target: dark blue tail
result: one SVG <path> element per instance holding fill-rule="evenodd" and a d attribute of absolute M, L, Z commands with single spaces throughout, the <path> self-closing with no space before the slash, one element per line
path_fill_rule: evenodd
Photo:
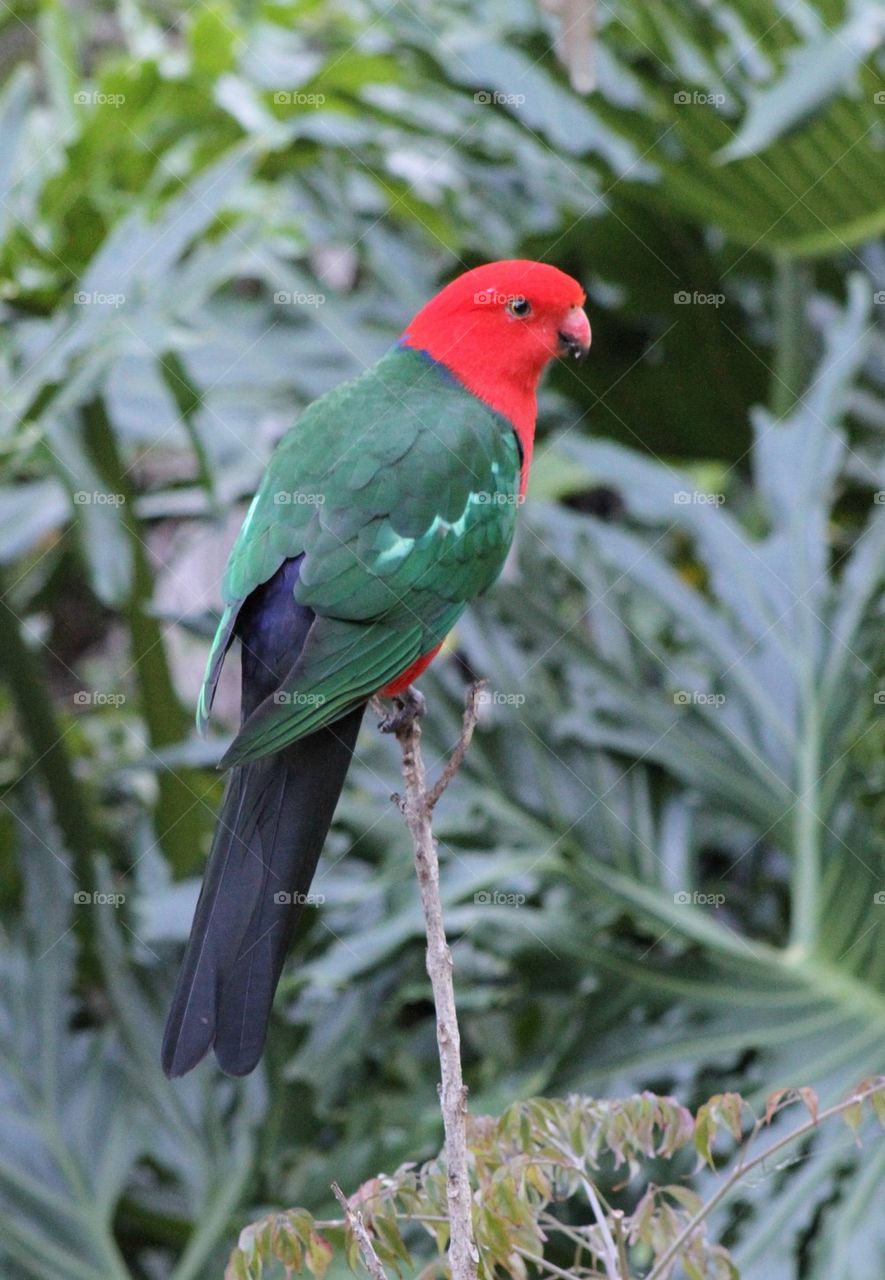
<path fill-rule="evenodd" d="M 162 1051 L 163 1070 L 171 1077 L 187 1073 L 213 1047 L 221 1069 L 236 1077 L 253 1071 L 263 1051 L 274 993 L 346 777 L 364 711 L 362 704 L 333 724 L 275 754 L 231 770 L 188 944 L 167 1020 Z M 277 689 L 301 647 L 314 615 L 295 602 L 293 592 L 301 562 L 293 559 L 246 600 L 235 627 L 242 644 L 242 718 Z"/>

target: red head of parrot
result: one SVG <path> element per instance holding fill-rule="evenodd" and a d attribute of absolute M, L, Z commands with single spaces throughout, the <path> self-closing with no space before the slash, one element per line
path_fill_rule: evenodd
<path fill-rule="evenodd" d="M 583 309 L 585 290 L 571 276 L 548 264 L 527 260 L 507 260 L 480 266 L 457 277 L 418 312 L 401 337 L 401 345 L 421 350 L 445 367 L 475 395 L 512 422 L 523 452 L 522 488 L 524 492 L 532 451 L 537 408 L 536 397 L 538 383 L 547 363 L 557 356 L 584 357 L 591 342 L 590 324 Z"/>

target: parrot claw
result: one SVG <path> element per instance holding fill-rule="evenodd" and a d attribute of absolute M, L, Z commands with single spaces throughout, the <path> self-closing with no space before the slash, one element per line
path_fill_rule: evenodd
<path fill-rule="evenodd" d="M 426 700 L 423 694 L 413 686 L 409 686 L 403 693 L 395 696 L 393 700 L 396 710 L 383 718 L 379 724 L 380 732 L 396 734 L 406 729 L 417 719 L 425 715 L 427 707 Z"/>

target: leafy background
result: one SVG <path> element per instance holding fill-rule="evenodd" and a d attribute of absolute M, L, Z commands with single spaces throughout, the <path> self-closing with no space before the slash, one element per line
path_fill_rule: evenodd
<path fill-rule="evenodd" d="M 885 570 L 885 92 L 882 5 L 841 1 L 599 4 L 591 68 L 565 17 L 528 3 L 335 2 L 97 5 L 34 0 L 0 9 L 0 370 L 2 689 L 0 1096 L 0 1261 L 9 1278 L 217 1276 L 241 1226 L 276 1204 L 329 1210 L 333 1177 L 345 1187 L 439 1148 L 434 1035 L 407 837 L 388 799 L 397 779 L 396 750 L 367 727 L 315 889 L 326 897 L 303 931 L 283 987 L 264 1068 L 237 1084 L 207 1065 L 172 1087 L 157 1067 L 160 1028 L 221 789 L 213 769 L 235 715 L 235 676 L 227 686 L 217 738 L 195 740 L 190 715 L 226 550 L 273 443 L 307 401 L 377 357 L 416 307 L 459 268 L 515 254 L 549 259 L 585 281 L 596 340 L 587 366 L 555 370 L 543 397 L 537 465 L 514 556 L 499 587 L 468 615 L 427 680 L 431 755 L 451 744 L 469 671 L 489 676 L 493 695 L 467 765 L 439 811 L 446 903 L 455 950 L 472 1109 L 497 1114 L 522 1096 L 658 1088 L 694 1105 L 714 1089 L 738 1089 L 758 1106 L 772 1087 L 809 1083 L 829 1102 L 885 1066 L 882 581 Z M 885 1272 L 881 1202 L 885 1149 L 830 1137 L 746 1186 L 716 1224 L 746 1277 L 831 1279 Z"/>

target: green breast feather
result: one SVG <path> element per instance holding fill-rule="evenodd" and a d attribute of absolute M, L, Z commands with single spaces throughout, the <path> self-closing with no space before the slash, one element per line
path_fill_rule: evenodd
<path fill-rule="evenodd" d="M 310 406 L 278 445 L 231 552 L 223 583 L 225 610 L 210 657 L 197 720 L 204 722 L 240 604 L 256 587 L 270 578 L 286 558 L 305 555 L 295 597 L 317 614 L 306 644 L 280 691 L 294 696 L 263 704 L 246 723 L 229 754 L 228 764 L 266 754 L 334 719 L 354 703 L 374 693 L 444 638 L 468 602 L 492 584 L 503 566 L 515 527 L 520 461 L 516 438 L 507 422 L 476 399 L 442 369 L 414 351 L 396 348 L 358 379 L 335 389 Z"/>

